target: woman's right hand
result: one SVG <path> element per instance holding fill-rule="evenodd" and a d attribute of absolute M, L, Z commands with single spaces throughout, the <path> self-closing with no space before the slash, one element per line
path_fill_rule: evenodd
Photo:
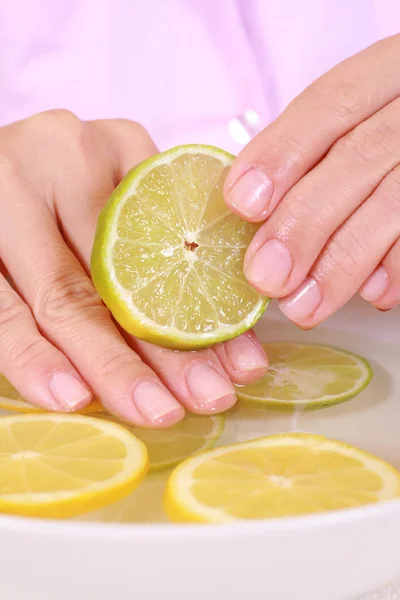
<path fill-rule="evenodd" d="M 0 129 L 0 256 L 12 285 L 0 274 L 0 369 L 26 399 L 37 406 L 54 411 L 75 411 L 89 404 L 94 393 L 109 411 L 128 422 L 143 426 L 166 427 L 182 419 L 185 409 L 202 414 L 221 412 L 234 404 L 236 399 L 232 382 L 245 383 L 261 377 L 267 369 L 266 357 L 254 334 L 250 332 L 215 348 L 196 352 L 176 352 L 159 348 L 120 333 L 92 285 L 89 274 L 89 261 L 98 215 L 111 192 L 131 167 L 158 151 L 142 126 L 125 120 L 81 121 L 67 111 L 50 111 Z"/>

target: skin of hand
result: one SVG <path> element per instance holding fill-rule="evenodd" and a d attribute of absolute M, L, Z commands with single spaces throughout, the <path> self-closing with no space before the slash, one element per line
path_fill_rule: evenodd
<path fill-rule="evenodd" d="M 0 255 L 3 263 L 0 278 L 0 369 L 26 399 L 37 406 L 54 411 L 74 411 L 89 405 L 94 395 L 100 399 L 107 410 L 129 423 L 150 427 L 167 427 L 181 420 L 186 409 L 194 413 L 205 414 L 220 412 L 232 406 L 237 401 L 232 383 L 245 383 L 261 377 L 267 370 L 267 360 L 261 346 L 252 332 L 213 348 L 197 352 L 179 352 L 163 349 L 140 341 L 120 331 L 94 289 L 89 274 L 89 261 L 98 215 L 111 192 L 131 167 L 158 151 L 149 135 L 140 125 L 126 120 L 108 120 L 83 122 L 67 111 L 56 110 L 40 114 L 0 129 L 0 172 L 1 184 Z"/>
<path fill-rule="evenodd" d="M 300 328 L 309 329 L 325 320 L 357 293 L 380 310 L 389 310 L 400 303 L 400 34 L 381 41 L 341 63 L 313 83 L 289 105 L 281 115 L 249 143 L 235 161 L 225 183 L 225 200 L 232 211 L 249 221 L 262 223 L 247 252 L 245 260 L 245 273 L 248 280 L 257 290 L 279 300 L 281 311 Z"/>

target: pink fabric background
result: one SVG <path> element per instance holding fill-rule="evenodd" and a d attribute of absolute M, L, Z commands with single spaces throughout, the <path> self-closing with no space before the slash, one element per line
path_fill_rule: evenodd
<path fill-rule="evenodd" d="M 74 0 L 0 0 L 0 123 L 4 124 L 50 108 L 68 108 L 82 118 L 127 117 L 140 122 L 147 127 L 161 150 L 179 143 L 212 143 L 237 153 L 246 141 L 246 132 L 239 131 L 247 109 L 251 109 L 255 124 L 251 130 L 256 131 L 268 123 L 310 82 L 339 61 L 379 39 L 400 31 L 400 0 Z"/>

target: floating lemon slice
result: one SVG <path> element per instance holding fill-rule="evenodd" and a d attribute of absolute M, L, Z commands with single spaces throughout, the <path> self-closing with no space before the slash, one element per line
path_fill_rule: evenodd
<path fill-rule="evenodd" d="M 6 379 L 4 375 L 0 374 L 0 410 L 4 410 L 23 413 L 45 413 L 46 411 L 24 400 L 23 398 L 12 384 Z M 78 412 L 81 414 L 96 413 L 104 410 L 102 406 L 98 400 L 94 400 L 91 404 Z"/>
<path fill-rule="evenodd" d="M 174 470 L 168 482 L 165 500 L 165 510 L 173 521 L 184 522 L 227 523 L 241 520 L 260 519 L 309 514 L 371 504 L 400 497 L 400 473 L 381 460 L 351 446 L 316 435 L 302 434 L 282 434 L 259 439 L 249 442 L 218 448 L 186 460 Z"/>
<path fill-rule="evenodd" d="M 323 345 L 292 343 L 267 343 L 263 345 L 269 359 L 270 368 L 266 375 L 259 381 L 243 386 L 237 386 L 236 390 L 238 397 L 244 404 L 255 407 L 284 410 L 311 410 L 323 408 L 347 401 L 362 391 L 369 383 L 373 374 L 372 368 L 364 358 L 337 348 Z"/>
<path fill-rule="evenodd" d="M 148 465 L 147 451 L 143 443 L 121 426 L 108 421 L 80 415 L 58 415 L 50 414 L 19 415 L 0 418 L 0 512 L 28 516 L 62 518 L 74 516 L 97 509 L 128 495 L 139 483 L 145 475 Z"/>
<path fill-rule="evenodd" d="M 100 216 L 94 243 L 91 262 L 92 278 L 98 292 L 120 325 L 127 331 L 141 339 L 164 346 L 180 349 L 192 349 L 204 347 L 235 337 L 254 326 L 269 302 L 249 285 L 243 273 L 244 254 L 258 226 L 241 220 L 227 209 L 223 197 L 223 184 L 234 157 L 217 148 L 197 144 L 178 147 L 150 158 L 131 170 L 114 192 Z"/>

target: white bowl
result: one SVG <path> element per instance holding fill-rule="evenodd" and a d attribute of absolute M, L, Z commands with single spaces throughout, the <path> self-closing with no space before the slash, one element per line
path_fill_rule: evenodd
<path fill-rule="evenodd" d="M 395 600 L 400 598 L 400 500 L 366 508 L 298 518 L 248 522 L 232 526 L 179 526 L 162 523 L 146 524 L 97 523 L 100 514 L 88 516 L 86 520 L 61 522 L 0 517 L 0 598 L 6 600 L 109 600 L 115 596 L 116 600 L 247 600 Z M 282 320 L 272 308 L 257 329 L 262 340 L 300 340 L 324 342 L 360 353 L 370 360 L 375 370 L 375 376 L 370 386 L 355 399 L 340 406 L 301 415 L 297 418 L 279 413 L 259 413 L 259 419 L 243 412 L 230 421 L 222 443 L 295 428 L 316 432 L 351 443 L 382 457 L 400 469 L 400 309 L 381 315 L 357 299 L 323 326 L 312 332 L 300 332 Z"/>

